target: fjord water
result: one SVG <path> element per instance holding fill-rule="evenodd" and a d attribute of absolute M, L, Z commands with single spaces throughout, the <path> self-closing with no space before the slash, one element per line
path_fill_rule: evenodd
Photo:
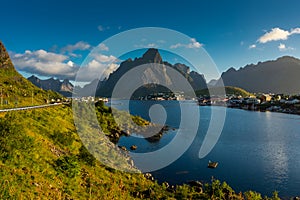
<path fill-rule="evenodd" d="M 274 190 L 279 191 L 280 197 L 290 197 L 300 195 L 300 116 L 270 112 L 257 112 L 221 107 L 198 107 L 195 102 L 190 101 L 180 102 L 190 104 L 187 109 L 200 109 L 200 119 L 198 132 L 194 141 L 190 147 L 180 158 L 170 165 L 151 174 L 160 182 L 168 181 L 171 184 L 180 184 L 185 183 L 191 180 L 199 180 L 205 182 L 209 182 L 213 177 L 222 181 L 226 181 L 236 192 L 241 191 L 254 190 L 265 195 L 271 195 Z M 204 159 L 199 159 L 198 153 L 210 122 L 211 113 L 211 109 L 226 109 L 226 118 L 223 130 L 219 140 L 211 152 Z M 153 105 L 158 103 L 165 108 L 167 115 L 166 124 L 174 128 L 179 128 L 181 114 L 178 101 L 130 101 L 130 110 L 131 114 L 138 115 L 149 120 L 149 108 Z M 157 142 L 149 142 L 143 138 L 133 137 L 120 137 L 119 145 L 129 148 L 133 144 L 138 146 L 137 152 L 147 152 L 156 150 L 168 144 L 176 134 L 176 130 L 170 130 Z M 215 170 L 207 168 L 207 164 L 209 160 L 220 162 L 218 166 Z M 124 109 L 124 102 L 120 101 L 112 106 L 118 109 Z M 184 116 L 189 118 L 193 120 L 194 116 Z M 188 129 L 185 134 L 189 134 Z"/>

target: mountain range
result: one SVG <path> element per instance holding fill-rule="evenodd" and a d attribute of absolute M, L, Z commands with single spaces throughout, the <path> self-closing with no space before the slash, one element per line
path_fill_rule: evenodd
<path fill-rule="evenodd" d="M 195 91 L 197 90 L 206 88 L 206 81 L 203 75 L 193 71 L 190 71 L 189 67 L 183 64 L 178 63 L 173 65 L 163 60 L 158 50 L 153 48 L 149 48 L 140 58 L 128 59 L 122 62 L 117 70 L 110 74 L 108 78 L 99 85 L 97 90 L 96 95 L 110 97 L 115 86 L 122 76 L 132 69 L 138 66 L 143 65 L 147 65 L 147 69 L 143 72 L 137 72 L 140 74 L 136 74 L 136 78 L 135 80 L 143 85 L 135 92 L 133 96 L 137 97 L 146 95 L 150 94 L 154 92 L 165 92 L 169 91 L 167 87 L 175 84 L 179 81 L 170 75 L 171 73 L 170 68 L 174 69 L 181 73 L 188 81 Z M 128 79 L 128 85 L 130 85 L 132 81 Z M 150 82 L 154 80 L 154 83 Z M 160 86 L 165 85 L 166 87 Z M 126 87 L 123 88 L 126 89 Z"/>
<path fill-rule="evenodd" d="M 115 86 L 122 76 L 135 67 L 140 65 L 147 64 L 151 66 L 148 71 L 139 75 L 138 79 L 144 86 L 137 89 L 133 96 L 143 96 L 155 92 L 168 92 L 169 90 L 165 87 L 160 86 L 160 84 L 169 85 L 175 84 L 177 80 L 172 77 L 166 69 L 166 67 L 157 67 L 161 64 L 171 67 L 181 73 L 188 81 L 195 91 L 207 88 L 208 84 L 211 87 L 220 87 L 223 81 L 225 86 L 239 87 L 253 93 L 261 92 L 266 93 L 300 94 L 300 81 L 299 77 L 300 73 L 300 60 L 290 56 L 284 56 L 272 61 L 259 62 L 256 64 L 250 64 L 240 68 L 240 69 L 231 68 L 224 72 L 218 80 L 212 80 L 206 84 L 205 76 L 194 71 L 190 71 L 189 67 L 183 64 L 171 64 L 163 60 L 158 50 L 153 48 L 150 48 L 139 58 L 132 59 L 130 58 L 122 62 L 117 70 L 110 74 L 109 77 L 101 81 L 95 80 L 81 88 L 78 87 L 75 89 L 85 96 L 92 96 L 91 88 L 97 88 L 96 92 L 96 96 L 101 96 L 110 97 Z M 61 81 L 54 79 L 41 80 L 34 76 L 33 76 L 28 79 L 37 86 L 44 89 L 57 91 L 64 95 L 69 96 L 71 95 L 74 88 L 72 84 L 67 80 Z M 152 80 L 157 80 L 157 84 L 149 84 L 147 77 L 151 77 Z"/>
<path fill-rule="evenodd" d="M 272 61 L 260 62 L 256 64 L 251 64 L 237 70 L 233 68 L 228 69 L 226 72 L 222 73 L 221 77 L 223 81 L 225 86 L 230 86 L 239 87 L 244 89 L 250 92 L 258 93 L 259 92 L 269 93 L 298 94 L 300 93 L 300 60 L 296 58 L 288 56 L 284 56 Z M 215 86 L 220 86 L 220 78 L 215 84 Z"/>
<path fill-rule="evenodd" d="M 63 95 L 68 97 L 72 96 L 73 89 L 74 87 L 72 83 L 67 79 L 61 81 L 58 79 L 51 78 L 44 80 L 42 80 L 37 77 L 33 75 L 29 77 L 28 80 L 36 86 L 45 90 L 50 90 L 58 92 Z"/>

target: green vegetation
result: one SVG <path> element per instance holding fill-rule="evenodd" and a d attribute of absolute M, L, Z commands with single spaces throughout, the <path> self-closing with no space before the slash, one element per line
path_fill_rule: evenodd
<path fill-rule="evenodd" d="M 247 97 L 254 95 L 248 92 L 243 89 L 236 87 L 229 86 L 225 86 L 225 93 L 228 95 L 232 95 L 246 97 Z M 210 96 L 209 91 L 208 89 L 204 89 L 196 91 L 196 95 L 199 96 Z M 210 91 L 212 91 L 212 93 L 218 94 L 222 94 L 222 88 L 218 87 L 212 88 L 210 88 Z"/>
<path fill-rule="evenodd" d="M 55 92 L 51 91 L 45 91 L 35 86 L 26 79 L 21 76 L 18 72 L 13 69 L 6 69 L 0 67 L 0 99 L 1 97 L 0 109 L 16 107 L 28 106 L 45 104 L 49 99 L 55 99 L 62 98 L 62 96 Z"/>
<path fill-rule="evenodd" d="M 118 140 L 121 135 L 128 135 L 132 132 L 138 133 L 142 133 L 147 128 L 149 128 L 155 125 L 150 123 L 142 118 L 138 116 L 133 116 L 128 113 L 123 111 L 119 111 L 115 109 L 111 109 L 111 108 L 103 105 L 105 104 L 101 101 L 96 103 L 95 108 L 96 106 L 96 114 L 101 128 L 105 134 L 109 137 L 112 142 L 117 143 Z"/>
<path fill-rule="evenodd" d="M 260 194 L 251 191 L 237 194 L 228 185 L 217 180 L 213 180 L 211 184 L 207 184 L 203 187 L 193 187 L 186 185 L 171 187 L 167 183 L 159 184 L 148 179 L 141 173 L 127 173 L 116 170 L 107 166 L 116 166 L 127 169 L 132 168 L 133 171 L 138 172 L 130 163 L 123 151 L 120 155 L 121 150 L 111 142 L 116 142 L 121 135 L 127 134 L 131 131 L 141 132 L 148 127 L 153 127 L 154 125 L 137 116 L 133 116 L 107 107 L 100 101 L 95 107 L 91 104 L 74 105 L 81 111 L 73 116 L 71 106 L 64 105 L 39 109 L 4 113 L 0 113 L 0 199 L 123 199 L 258 199 L 262 199 Z M 36 87 L 20 75 L 14 68 L 2 43 L 0 41 L 0 96 L 1 100 L 0 109 L 12 107 L 17 107 L 44 104 L 47 100 L 61 98 L 57 93 L 44 91 Z M 82 123 L 75 128 L 73 119 L 77 120 L 81 118 Z M 107 163 L 102 157 L 112 156 L 112 161 Z M 105 134 L 99 134 L 97 127 L 98 123 Z M 274 193 L 272 199 L 278 200 L 278 193 Z M 132 121 L 142 127 L 140 128 L 134 127 Z M 93 114 L 96 107 L 96 119 L 93 119 Z M 101 164 L 97 159 L 103 161 L 106 165 Z M 87 133 L 79 136 L 80 132 Z M 109 137 L 109 141 L 105 135 Z"/>
<path fill-rule="evenodd" d="M 45 104 L 49 99 L 60 99 L 63 97 L 56 92 L 50 91 L 45 91 L 35 86 L 29 81 L 20 75 L 15 69 L 4 46 L 0 40 L 0 109 L 28 106 Z"/>
<path fill-rule="evenodd" d="M 75 129 L 71 107 L 67 105 L 64 105 L 55 107 L 7 113 L 0 115 L 0 199 L 262 199 L 260 194 L 251 191 L 237 194 L 228 185 L 217 180 L 213 180 L 211 184 L 207 184 L 202 188 L 185 185 L 172 187 L 165 183 L 161 185 L 145 178 L 143 174 L 137 173 L 132 174 L 115 170 L 104 165 L 97 161 L 87 150 L 83 145 Z M 102 119 L 101 124 L 113 124 L 110 114 L 110 109 L 102 104 L 97 104 L 98 117 Z M 278 195 L 276 192 L 271 199 L 278 199 Z M 106 149 L 102 144 L 101 148 Z M 107 131 L 112 129 L 107 128 Z"/>

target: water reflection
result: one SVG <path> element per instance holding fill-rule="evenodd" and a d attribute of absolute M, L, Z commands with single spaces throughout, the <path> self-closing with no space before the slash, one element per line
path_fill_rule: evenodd
<path fill-rule="evenodd" d="M 285 131 L 283 123 L 287 121 L 279 118 L 273 117 L 272 113 L 266 113 L 266 117 L 264 121 L 265 125 L 265 131 L 260 134 L 265 134 L 266 138 L 265 148 L 262 150 L 263 156 L 264 166 L 268 169 L 265 169 L 266 173 L 266 179 L 273 179 L 274 184 L 279 184 L 284 187 L 288 180 L 288 175 L 289 165 L 288 167 L 289 159 L 287 149 L 289 145 L 287 140 L 286 142 L 287 137 L 286 130 Z"/>
<path fill-rule="evenodd" d="M 286 197 L 299 196 L 300 175 L 299 171 L 300 165 L 300 153 L 299 149 L 300 139 L 299 124 L 300 126 L 300 116 L 269 112 L 255 112 L 236 109 L 227 109 L 227 115 L 225 125 L 220 139 L 211 153 L 203 159 L 199 159 L 197 154 L 201 145 L 209 123 L 211 109 L 207 107 L 200 107 L 195 106 L 187 109 L 200 109 L 201 117 L 198 134 L 193 144 L 187 152 L 178 160 L 171 165 L 152 174 L 161 182 L 167 181 L 173 184 L 182 184 L 189 180 L 197 179 L 209 182 L 212 176 L 219 179 L 227 182 L 237 191 L 255 190 L 265 195 L 271 195 L 274 190 L 279 191 L 280 196 Z M 176 131 L 164 135 L 161 139 L 157 146 L 144 141 L 139 143 L 141 147 L 138 151 L 143 149 L 146 151 L 155 148 L 160 148 L 171 140 L 176 135 Z M 167 123 L 173 127 L 177 127 L 180 120 L 176 117 L 181 116 L 171 102 L 168 107 L 172 114 L 168 114 Z M 142 111 L 146 104 L 135 102 L 131 113 L 146 116 Z M 218 168 L 213 170 L 206 169 L 208 160 L 215 160 L 219 162 Z M 131 142 L 136 142 L 128 138 L 124 138 L 120 141 L 125 145 Z M 192 116 L 190 120 L 194 120 Z M 190 131 L 184 130 L 188 133 Z"/>

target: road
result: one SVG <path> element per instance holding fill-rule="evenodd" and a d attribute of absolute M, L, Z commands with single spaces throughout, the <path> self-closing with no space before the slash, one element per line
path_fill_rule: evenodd
<path fill-rule="evenodd" d="M 57 103 L 55 104 L 49 104 L 34 106 L 23 107 L 17 108 L 13 108 L 0 110 L 0 113 L 3 112 L 17 111 L 22 110 L 26 110 L 35 109 L 47 107 L 54 106 L 62 105 L 62 103 Z"/>

